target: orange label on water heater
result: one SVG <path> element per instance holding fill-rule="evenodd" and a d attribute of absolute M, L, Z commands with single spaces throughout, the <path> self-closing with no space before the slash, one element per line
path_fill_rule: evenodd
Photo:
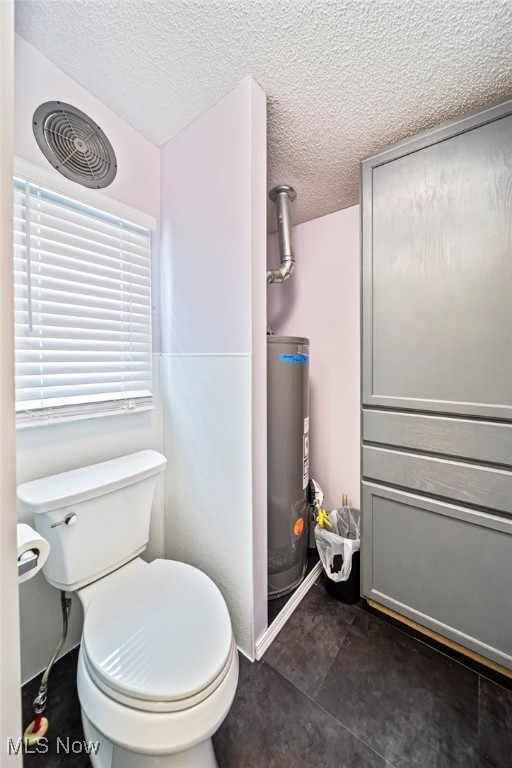
<path fill-rule="evenodd" d="M 296 536 L 299 536 L 302 532 L 304 528 L 304 520 L 302 519 L 298 519 L 295 524 L 293 529 Z"/>

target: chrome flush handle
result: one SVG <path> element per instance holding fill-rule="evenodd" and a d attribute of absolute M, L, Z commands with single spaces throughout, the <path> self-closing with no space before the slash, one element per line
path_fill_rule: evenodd
<path fill-rule="evenodd" d="M 64 519 L 56 523 L 51 524 L 50 528 L 54 528 L 63 524 L 69 526 L 74 525 L 77 521 L 77 517 L 76 513 L 72 512 L 66 515 Z"/>

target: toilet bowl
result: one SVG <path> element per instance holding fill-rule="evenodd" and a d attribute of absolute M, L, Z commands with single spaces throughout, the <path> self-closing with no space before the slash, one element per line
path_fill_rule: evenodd
<path fill-rule="evenodd" d="M 189 766 L 213 768 L 216 764 L 210 739 L 228 712 L 235 694 L 238 676 L 238 658 L 226 605 L 219 591 L 208 577 L 196 568 L 174 561 L 156 560 L 149 564 L 137 558 L 109 576 L 78 592 L 84 608 L 85 618 L 78 667 L 78 687 L 86 739 L 100 744 L 98 755 L 91 755 L 93 768 L 179 768 Z"/>
<path fill-rule="evenodd" d="M 64 590 L 77 592 L 84 609 L 84 624 L 79 657 L 77 681 L 85 738 L 89 743 L 92 768 L 217 768 L 211 738 L 227 714 L 234 698 L 238 679 L 238 656 L 226 603 L 213 581 L 197 568 L 177 561 L 160 559 L 148 563 L 137 557 L 146 546 L 151 504 L 157 474 L 165 467 L 165 458 L 153 450 L 143 452 L 26 484 L 17 488 L 20 499 L 34 512 L 37 529 L 50 540 L 51 551 L 44 574 L 50 583 Z"/>

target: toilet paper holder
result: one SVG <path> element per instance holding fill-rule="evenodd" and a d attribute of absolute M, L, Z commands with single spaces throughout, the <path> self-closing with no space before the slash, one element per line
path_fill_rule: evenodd
<path fill-rule="evenodd" d="M 19 577 L 25 574 L 29 571 L 37 567 L 39 558 L 39 550 L 28 550 L 21 555 L 18 559 L 18 577 Z"/>

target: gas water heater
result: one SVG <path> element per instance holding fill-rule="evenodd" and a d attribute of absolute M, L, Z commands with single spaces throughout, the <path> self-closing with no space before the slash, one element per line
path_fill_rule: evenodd
<path fill-rule="evenodd" d="M 273 335 L 270 330 L 267 339 L 267 407 L 268 549 L 268 595 L 271 600 L 286 594 L 298 586 L 306 573 L 308 537 L 309 423 L 309 340 L 305 338 Z M 292 274 L 295 264 L 292 246 L 292 227 L 290 204 L 296 197 L 295 189 L 285 184 L 271 190 L 269 197 L 276 204 L 277 224 L 280 253 L 280 268 L 267 271 L 267 285 L 286 281 Z"/>
<path fill-rule="evenodd" d="M 268 510 L 268 594 L 270 599 L 279 597 L 294 589 L 302 580 L 306 572 L 308 539 L 309 420 L 309 340 L 305 338 L 268 335 L 267 340 L 267 360 Z"/>

